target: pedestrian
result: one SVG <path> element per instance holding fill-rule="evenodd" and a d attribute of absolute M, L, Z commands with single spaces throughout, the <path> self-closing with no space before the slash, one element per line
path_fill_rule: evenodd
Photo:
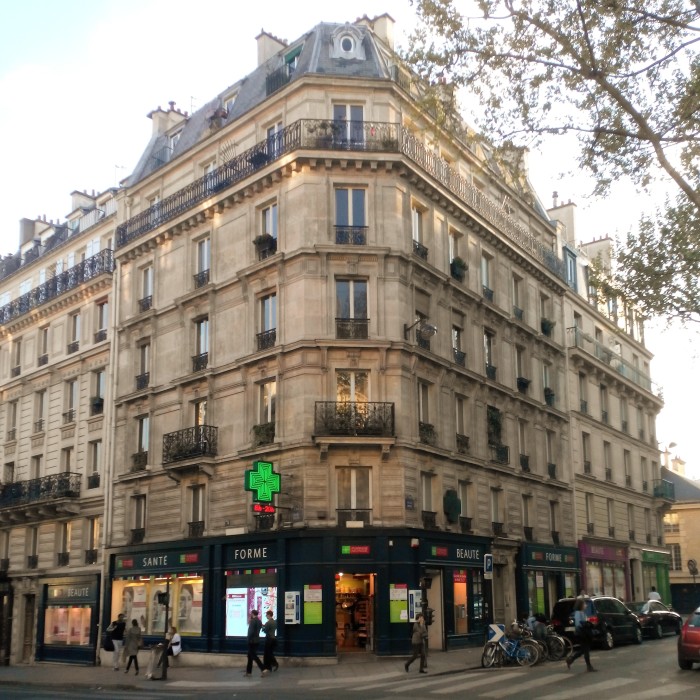
<path fill-rule="evenodd" d="M 279 665 L 274 655 L 274 651 L 276 646 L 276 629 L 277 625 L 274 619 L 272 610 L 268 610 L 266 614 L 267 619 L 262 629 L 265 634 L 265 638 L 263 662 L 264 668 L 269 671 L 278 671 Z"/>
<path fill-rule="evenodd" d="M 135 676 L 139 674 L 138 656 L 138 651 L 142 644 L 142 638 L 141 631 L 138 620 L 133 619 L 131 626 L 126 632 L 124 639 L 124 656 L 127 660 L 125 672 L 127 675 L 133 661 L 135 672 Z"/>
<path fill-rule="evenodd" d="M 579 649 L 566 659 L 567 669 L 569 669 L 574 661 L 583 654 L 588 672 L 593 672 L 597 670 L 591 664 L 590 658 L 591 634 L 591 628 L 586 616 L 585 609 L 586 604 L 584 598 L 577 598 L 574 609 L 574 628 L 576 640 L 579 645 Z"/>
<path fill-rule="evenodd" d="M 182 650 L 182 646 L 181 637 L 177 630 L 176 626 L 171 626 L 170 630 L 168 647 L 167 648 L 167 655 L 175 657 L 179 655 Z"/>
<path fill-rule="evenodd" d="M 107 629 L 107 631 L 111 636 L 114 647 L 113 654 L 113 667 L 115 671 L 119 671 L 119 662 L 121 651 L 123 646 L 126 623 L 123 613 L 119 613 L 117 619 L 113 621 Z"/>
<path fill-rule="evenodd" d="M 659 593 L 657 591 L 655 586 L 651 586 L 651 588 L 647 598 L 649 600 L 661 601 L 661 597 Z"/>
<path fill-rule="evenodd" d="M 246 676 L 251 676 L 253 663 L 254 661 L 260 670 L 262 675 L 266 675 L 269 671 L 265 669 L 258 656 L 257 651 L 259 643 L 259 635 L 263 625 L 259 619 L 257 610 L 251 610 L 249 617 L 249 622 L 247 635 L 248 651 L 247 659 Z"/>
<path fill-rule="evenodd" d="M 411 640 L 412 648 L 412 656 L 405 664 L 405 669 L 407 673 L 411 664 L 415 659 L 420 657 L 420 662 L 419 673 L 427 673 L 426 669 L 427 661 L 426 659 L 425 644 L 428 637 L 428 633 L 423 614 L 419 613 L 416 617 L 416 621 L 414 622 Z"/>

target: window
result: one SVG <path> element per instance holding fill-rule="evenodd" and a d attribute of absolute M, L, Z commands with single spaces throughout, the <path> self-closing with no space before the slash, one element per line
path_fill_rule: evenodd
<path fill-rule="evenodd" d="M 80 339 L 81 325 L 81 318 L 80 313 L 76 313 L 71 315 L 69 319 L 70 335 L 71 343 L 78 343 Z"/>
<path fill-rule="evenodd" d="M 208 353 L 209 355 L 209 321 L 208 316 L 195 321 L 195 354 L 193 358 L 193 371 L 205 370 L 209 363 Z"/>
<path fill-rule="evenodd" d="M 548 465 L 556 464 L 556 433 L 552 430 L 547 429 L 545 432 L 545 438 L 546 458 Z M 550 476 L 553 478 L 553 476 L 550 472 Z"/>
<path fill-rule="evenodd" d="M 601 417 L 603 423 L 608 423 L 608 400 L 607 387 L 604 385 L 600 385 L 600 395 Z"/>
<path fill-rule="evenodd" d="M 49 327 L 45 326 L 39 330 L 39 343 L 38 364 L 41 365 L 48 363 L 49 345 Z"/>
<path fill-rule="evenodd" d="M 578 378 L 578 383 L 580 403 L 580 411 L 584 413 L 588 412 L 588 388 L 587 376 L 583 373 L 579 373 Z"/>
<path fill-rule="evenodd" d="M 532 499 L 531 495 L 527 494 L 522 494 L 522 517 L 523 525 L 526 529 L 531 526 L 531 509 Z"/>
<path fill-rule="evenodd" d="M 12 370 L 11 372 L 12 376 L 17 376 L 21 373 L 22 357 L 22 341 L 19 337 L 13 340 L 12 349 Z"/>
<path fill-rule="evenodd" d="M 642 491 L 646 492 L 648 489 L 648 478 L 649 480 L 648 471 L 648 466 L 646 457 L 640 457 L 640 468 L 642 483 Z"/>
<path fill-rule="evenodd" d="M 261 424 L 268 423 L 275 423 L 276 407 L 276 380 L 271 380 L 260 385 L 259 392 L 259 421 Z"/>
<path fill-rule="evenodd" d="M 493 301 L 493 290 L 491 278 L 491 274 L 492 258 L 488 255 L 482 252 L 481 259 L 481 278 L 483 293 L 489 300 Z"/>
<path fill-rule="evenodd" d="M 104 330 L 108 329 L 109 317 L 109 306 L 108 301 L 104 300 L 105 301 L 98 302 L 96 306 L 96 326 L 98 332 Z"/>
<path fill-rule="evenodd" d="M 365 402 L 369 401 L 369 372 L 365 371 L 341 370 L 336 370 L 336 401 L 341 402 Z"/>
<path fill-rule="evenodd" d="M 86 549 L 92 551 L 98 550 L 100 543 L 100 521 L 99 517 L 91 517 L 86 519 L 86 533 L 87 537 L 86 542 Z"/>
<path fill-rule="evenodd" d="M 4 484 L 9 484 L 14 482 L 14 462 L 8 462 L 3 465 L 2 482 Z"/>
<path fill-rule="evenodd" d="M 334 134 L 336 139 L 343 143 L 347 143 L 350 145 L 360 145 L 364 143 L 364 127 L 363 106 L 357 105 L 335 104 L 333 107 L 333 117 L 335 129 Z"/>
<path fill-rule="evenodd" d="M 503 524 L 501 506 L 501 490 L 497 488 L 490 488 L 490 497 L 491 515 L 492 523 L 498 523 Z"/>
<path fill-rule="evenodd" d="M 526 379 L 528 374 L 526 366 L 525 353 L 525 347 L 515 345 L 515 367 L 516 379 Z"/>
<path fill-rule="evenodd" d="M 150 367 L 150 342 L 144 342 L 139 345 L 139 374 L 145 374 L 149 373 Z"/>
<path fill-rule="evenodd" d="M 627 510 L 628 528 L 630 533 L 634 533 L 635 529 L 635 509 L 633 504 L 627 504 Z M 630 539 L 634 539 L 633 534 L 630 534 Z"/>
<path fill-rule="evenodd" d="M 472 510 L 472 503 L 471 503 L 473 488 L 471 482 L 467 481 L 459 481 L 458 486 L 458 491 L 460 499 L 460 504 L 461 508 L 460 515 L 466 518 L 470 517 Z"/>
<path fill-rule="evenodd" d="M 30 479 L 40 479 L 43 475 L 43 455 L 36 455 L 31 457 L 30 466 Z"/>
<path fill-rule="evenodd" d="M 181 134 L 181 129 L 169 135 L 169 145 L 171 153 L 175 148 L 180 138 Z"/>
<path fill-rule="evenodd" d="M 18 400 L 9 401 L 7 413 L 7 440 L 16 440 L 16 432 L 18 413 Z"/>
<path fill-rule="evenodd" d="M 366 222 L 365 201 L 366 197 L 364 189 L 335 188 L 335 220 L 336 244 L 366 244 Z"/>
<path fill-rule="evenodd" d="M 681 548 L 680 544 L 670 544 L 671 554 L 671 570 L 678 571 L 683 571 L 683 565 L 681 553 Z"/>
<path fill-rule="evenodd" d="M 422 243 L 424 238 L 423 223 L 423 209 L 414 203 L 411 208 L 412 226 L 412 238 L 415 243 Z"/>
<path fill-rule="evenodd" d="M 371 469 L 363 467 L 343 467 L 336 470 L 337 490 L 338 524 L 343 525 L 350 521 L 361 521 L 369 525 L 372 505 L 371 488 Z"/>
<path fill-rule="evenodd" d="M 604 441 L 603 444 L 603 451 L 605 472 L 605 476 L 608 481 L 612 480 L 612 447 L 610 442 Z"/>
<path fill-rule="evenodd" d="M 352 319 L 367 320 L 367 280 L 336 280 L 336 313 L 338 319 Z"/>
<path fill-rule="evenodd" d="M 94 396 L 95 398 L 104 399 L 105 394 L 105 390 L 106 374 L 104 369 L 100 369 L 93 372 L 93 377 L 92 381 Z"/>
<path fill-rule="evenodd" d="M 564 253 L 566 268 L 566 282 L 572 289 L 577 290 L 577 275 L 576 254 L 567 247 L 564 248 Z"/>
<path fill-rule="evenodd" d="M 590 493 L 585 493 L 586 519 L 587 523 L 592 524 L 594 523 L 595 512 L 594 499 L 594 494 Z M 589 530 L 589 534 L 593 534 Z"/>
<path fill-rule="evenodd" d="M 59 524 L 59 534 L 58 551 L 60 557 L 60 553 L 68 554 L 71 550 L 71 544 L 72 524 L 71 521 Z"/>
<path fill-rule="evenodd" d="M 615 501 L 611 498 L 607 498 L 607 513 L 608 527 L 612 529 L 614 533 L 609 536 L 614 536 L 615 516 Z"/>
<path fill-rule="evenodd" d="M 35 417 L 34 432 L 41 432 L 45 430 L 46 393 L 45 389 L 35 392 Z"/>
<path fill-rule="evenodd" d="M 74 379 L 65 383 L 65 405 L 66 409 L 63 415 L 63 423 L 69 423 L 74 422 L 76 418 L 78 402 L 78 381 Z"/>
<path fill-rule="evenodd" d="M 200 399 L 193 402 L 194 426 L 198 427 L 206 425 L 207 415 L 207 411 L 208 403 L 207 399 Z"/>
<path fill-rule="evenodd" d="M 74 447 L 66 447 L 61 450 L 61 466 L 63 472 L 71 472 L 73 468 L 74 464 Z"/>
<path fill-rule="evenodd" d="M 267 154 L 270 159 L 277 158 L 282 151 L 283 145 L 283 126 L 282 122 L 277 122 L 266 129 L 267 150 Z"/>
<path fill-rule="evenodd" d="M 231 115 L 237 96 L 237 94 L 233 94 L 224 99 L 224 107 L 227 111 L 227 115 Z"/>
<path fill-rule="evenodd" d="M 554 533 L 559 531 L 558 524 L 559 519 L 558 516 L 558 511 L 559 505 L 557 501 L 551 500 L 549 503 L 549 517 L 550 531 Z"/>
<path fill-rule="evenodd" d="M 89 466 L 92 470 L 93 473 L 100 471 L 102 460 L 102 439 L 88 442 L 88 452 Z"/>
<path fill-rule="evenodd" d="M 620 408 L 621 430 L 624 432 L 629 432 L 628 417 L 628 404 L 626 399 L 620 397 Z"/>
<path fill-rule="evenodd" d="M 205 496 L 206 494 L 204 485 L 194 485 L 189 488 L 190 492 L 190 523 L 203 523 L 205 520 Z"/>
<path fill-rule="evenodd" d="M 39 532 L 39 528 L 35 526 L 31 526 L 27 528 L 27 535 L 25 540 L 27 549 L 27 555 L 30 557 L 36 557 L 38 554 Z"/>
<path fill-rule="evenodd" d="M 453 354 L 453 358 L 456 363 L 462 366 L 465 366 L 465 354 L 462 349 L 463 341 L 463 331 L 461 326 L 457 325 L 452 325 L 451 336 Z"/>
<path fill-rule="evenodd" d="M 545 389 L 549 388 L 553 388 L 551 381 L 552 380 L 551 375 L 551 367 L 549 363 L 543 361 L 542 368 L 543 386 Z"/>
<path fill-rule="evenodd" d="M 582 431 L 582 454 L 584 462 L 584 473 L 590 473 L 591 469 L 591 445 L 590 434 Z"/>
<path fill-rule="evenodd" d="M 628 487 L 632 487 L 631 458 L 631 454 L 628 450 L 624 450 L 623 453 L 624 470 L 625 476 L 625 485 Z"/>
<path fill-rule="evenodd" d="M 423 511 L 433 512 L 433 482 L 434 476 L 431 474 L 422 472 L 421 475 L 421 502 Z"/>
<path fill-rule="evenodd" d="M 276 203 L 263 208 L 261 214 L 261 236 L 269 236 L 275 239 L 278 237 L 278 208 Z"/>
<path fill-rule="evenodd" d="M 210 268 L 210 256 L 211 242 L 209 237 L 205 237 L 197 242 L 197 272 L 199 273 L 208 271 Z"/>
<path fill-rule="evenodd" d="M 257 337 L 258 350 L 263 350 L 274 346 L 276 342 L 277 302 L 276 293 L 271 293 L 260 298 L 260 316 L 259 323 L 260 331 Z"/>
<path fill-rule="evenodd" d="M 519 418 L 517 422 L 518 446 L 521 457 L 527 457 L 528 453 L 527 442 L 527 422 Z M 522 465 L 522 458 L 521 460 L 521 467 Z M 529 465 L 527 468 L 529 469 Z"/>
<path fill-rule="evenodd" d="M 420 423 L 429 423 L 429 384 L 422 382 L 418 382 L 418 415 Z"/>
<path fill-rule="evenodd" d="M 143 312 L 148 310 L 152 307 L 153 285 L 153 267 L 149 265 L 141 270 L 141 295 L 139 301 L 139 311 Z"/>
<path fill-rule="evenodd" d="M 141 530 L 145 529 L 146 517 L 146 495 L 142 494 L 131 496 L 132 516 L 133 529 Z"/>
<path fill-rule="evenodd" d="M 522 289 L 523 285 L 522 280 L 519 276 L 513 274 L 512 281 L 512 292 L 513 314 L 517 320 L 523 321 L 523 310 L 524 302 L 522 298 Z"/>
<path fill-rule="evenodd" d="M 492 379 L 495 379 L 494 350 L 495 337 L 492 331 L 488 330 L 484 330 L 483 340 L 484 358 L 487 376 Z"/>
<path fill-rule="evenodd" d="M 149 448 L 149 416 L 146 415 L 137 417 L 137 446 L 138 452 L 148 452 Z"/>

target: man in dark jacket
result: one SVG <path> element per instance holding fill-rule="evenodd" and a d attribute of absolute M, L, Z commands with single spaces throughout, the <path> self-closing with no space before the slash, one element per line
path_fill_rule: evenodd
<path fill-rule="evenodd" d="M 259 619 L 257 609 L 250 612 L 247 637 L 248 647 L 247 664 L 245 676 L 251 676 L 253 662 L 255 662 L 263 675 L 270 673 L 264 667 L 258 656 L 257 652 L 262 624 Z"/>
<path fill-rule="evenodd" d="M 117 620 L 113 621 L 108 628 L 107 631 L 111 636 L 114 645 L 113 656 L 113 667 L 115 671 L 119 670 L 119 660 L 123 645 L 126 625 L 124 614 L 120 613 L 118 616 Z"/>
<path fill-rule="evenodd" d="M 274 655 L 276 643 L 276 623 L 272 610 L 268 610 L 266 614 L 267 620 L 263 626 L 263 630 L 265 634 L 264 652 L 263 663 L 265 669 L 269 671 L 278 671 L 279 665 Z"/>

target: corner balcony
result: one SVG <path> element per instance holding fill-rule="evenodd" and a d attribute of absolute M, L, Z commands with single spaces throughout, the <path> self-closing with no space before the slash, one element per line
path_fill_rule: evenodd
<path fill-rule="evenodd" d="M 79 513 L 78 499 L 80 495 L 82 475 L 77 473 L 66 472 L 58 474 L 22 481 L 8 483 L 0 485 L 0 522 L 27 523 L 48 520 L 67 515 L 73 516 Z"/>
<path fill-rule="evenodd" d="M 382 402 L 344 402 L 320 401 L 315 403 L 314 431 L 317 436 L 340 436 L 355 437 L 359 436 L 394 437 L 394 403 Z"/>
<path fill-rule="evenodd" d="M 671 502 L 675 502 L 675 485 L 670 481 L 661 479 L 653 481 L 653 494 L 654 498 L 657 498 Z"/>
<path fill-rule="evenodd" d="M 162 459 L 163 467 L 172 475 L 178 477 L 185 473 L 193 471 L 202 471 L 213 476 L 213 468 L 218 446 L 218 427 L 205 425 L 200 425 L 165 434 L 163 438 L 163 450 Z"/>

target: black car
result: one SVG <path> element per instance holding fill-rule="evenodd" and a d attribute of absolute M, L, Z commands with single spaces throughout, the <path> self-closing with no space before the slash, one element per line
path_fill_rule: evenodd
<path fill-rule="evenodd" d="M 611 649 L 614 645 L 627 640 L 641 645 L 643 639 L 641 625 L 637 615 L 616 598 L 608 596 L 588 596 L 584 598 L 586 604 L 585 613 L 592 627 L 592 635 L 593 643 L 601 645 L 604 649 Z M 565 598 L 559 600 L 555 605 L 552 613 L 551 622 L 556 632 L 574 639 L 574 608 L 577 598 Z"/>
<path fill-rule="evenodd" d="M 645 636 L 651 636 L 656 638 L 660 638 L 666 633 L 674 633 L 679 636 L 683 623 L 682 617 L 677 613 L 659 601 L 653 600 L 648 601 L 628 602 L 627 607 L 635 613 L 639 619 L 642 627 L 642 631 Z"/>

